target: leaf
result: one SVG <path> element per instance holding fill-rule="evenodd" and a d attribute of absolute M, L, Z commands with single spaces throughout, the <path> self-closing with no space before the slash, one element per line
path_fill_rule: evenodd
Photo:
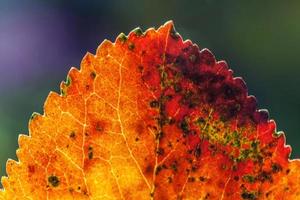
<path fill-rule="evenodd" d="M 285 136 L 281 132 L 277 132 L 275 122 L 269 119 L 267 110 L 258 110 L 256 100 L 253 96 L 249 96 L 244 81 L 240 78 L 234 78 L 225 61 L 217 61 L 208 49 L 201 50 L 189 40 L 183 41 L 181 37 L 175 30 L 172 22 L 168 22 L 157 30 L 151 29 L 144 32 L 137 28 L 128 35 L 120 34 L 114 44 L 106 39 L 97 50 L 96 55 L 88 53 L 82 61 L 80 72 L 75 68 L 71 69 L 65 82 L 61 82 L 61 95 L 51 91 L 44 105 L 44 115 L 33 114 L 29 123 L 29 136 L 20 135 L 17 153 L 19 161 L 7 160 L 7 177 L 2 178 L 4 189 L 0 193 L 0 199 L 186 199 L 300 199 L 300 160 L 288 160 L 292 149 L 285 144 Z"/>

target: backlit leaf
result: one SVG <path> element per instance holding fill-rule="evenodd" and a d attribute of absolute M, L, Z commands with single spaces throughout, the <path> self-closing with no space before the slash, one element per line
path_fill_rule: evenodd
<path fill-rule="evenodd" d="M 213 54 L 207 49 L 200 48 L 189 40 L 183 41 L 181 37 L 175 30 L 171 21 L 156 30 L 151 28 L 145 32 L 138 28 L 132 31 L 128 36 L 120 34 L 114 43 L 106 40 L 99 46 L 95 55 L 89 53 L 83 58 L 80 70 L 72 67 L 65 82 L 61 82 L 61 95 L 51 91 L 44 105 L 44 115 L 33 114 L 29 123 L 29 136 L 23 135 L 19 136 L 18 162 L 11 160 L 7 162 L 7 177 L 2 178 L 3 189 L 0 193 L 0 199 L 150 199 L 164 200 L 169 199 L 210 199 L 214 200 L 265 199 L 300 199 L 300 160 L 288 160 L 292 149 L 285 144 L 285 135 L 276 131 L 276 123 L 269 119 L 267 110 L 258 110 L 256 100 L 253 96 L 249 96 L 244 81 L 240 78 L 235 78 L 225 62 L 216 60 Z"/>

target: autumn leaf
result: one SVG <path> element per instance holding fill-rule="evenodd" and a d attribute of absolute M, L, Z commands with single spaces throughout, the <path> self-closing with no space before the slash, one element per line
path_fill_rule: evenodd
<path fill-rule="evenodd" d="M 135 199 L 139 200 L 146 199 L 213 199 L 221 200 L 258 199 L 300 199 L 300 160 L 289 160 L 291 149 L 286 143 L 284 134 L 277 131 L 275 122 L 269 119 L 267 110 L 258 110 L 255 97 L 249 96 L 244 81 L 240 78 L 235 78 L 225 61 L 217 61 L 209 50 L 200 48 L 189 40 L 183 41 L 181 37 L 175 30 L 172 22 L 168 22 L 157 30 L 149 29 L 145 32 L 138 28 L 126 35 L 121 33 L 114 43 L 106 40 L 99 46 L 95 55 L 89 53 L 83 58 L 80 71 L 72 67 L 65 82 L 61 82 L 61 95 L 51 91 L 44 105 L 44 115 L 34 113 L 29 122 L 29 136 L 20 135 L 17 153 L 19 161 L 7 160 L 7 177 L 2 178 L 3 189 L 0 193 L 0 199 Z"/>

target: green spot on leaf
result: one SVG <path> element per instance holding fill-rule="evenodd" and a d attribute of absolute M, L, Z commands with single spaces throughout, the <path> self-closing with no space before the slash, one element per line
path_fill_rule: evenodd
<path fill-rule="evenodd" d="M 140 27 L 138 27 L 132 31 L 138 36 L 142 36 L 143 34 L 143 32 Z"/>
<path fill-rule="evenodd" d="M 122 34 L 119 34 L 118 39 L 120 42 L 125 43 L 126 42 L 128 38 L 127 37 L 124 33 L 120 33 Z"/>
<path fill-rule="evenodd" d="M 244 174 L 243 179 L 245 182 L 254 183 L 255 181 L 255 177 L 251 175 L 245 175 Z"/>
<path fill-rule="evenodd" d="M 70 76 L 67 76 L 65 83 L 65 84 L 67 87 L 71 85 L 72 80 L 71 80 Z"/>

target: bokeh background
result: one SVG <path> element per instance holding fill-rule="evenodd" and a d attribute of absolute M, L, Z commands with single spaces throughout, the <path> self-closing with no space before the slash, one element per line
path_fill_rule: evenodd
<path fill-rule="evenodd" d="M 286 132 L 287 143 L 293 146 L 293 158 L 300 157 L 300 66 L 300 1 L 262 1 L 258 0 L 248 1 L 194 0 L 185 1 L 153 0 L 149 1 L 133 0 L 104 1 L 98 0 L 81 0 L 75 1 L 53 0 L 0 0 L 0 166 L 0 176 L 5 174 L 5 165 L 7 158 L 16 159 L 15 151 L 18 145 L 17 140 L 19 133 L 28 133 L 28 120 L 32 112 L 36 111 L 42 113 L 43 103 L 50 90 L 59 92 L 59 82 L 64 80 L 68 71 L 71 66 L 79 66 L 81 59 L 87 51 L 94 53 L 98 45 L 106 38 L 112 40 L 121 32 L 127 33 L 135 27 L 140 26 L 144 29 L 151 27 L 157 27 L 170 19 L 174 20 L 178 32 L 186 39 L 190 39 L 201 47 L 207 47 L 212 50 L 218 59 L 225 59 L 234 71 L 236 76 L 242 76 L 248 85 L 249 93 L 255 95 L 259 102 L 259 107 L 268 109 L 272 118 L 276 120 L 279 129 Z"/>

